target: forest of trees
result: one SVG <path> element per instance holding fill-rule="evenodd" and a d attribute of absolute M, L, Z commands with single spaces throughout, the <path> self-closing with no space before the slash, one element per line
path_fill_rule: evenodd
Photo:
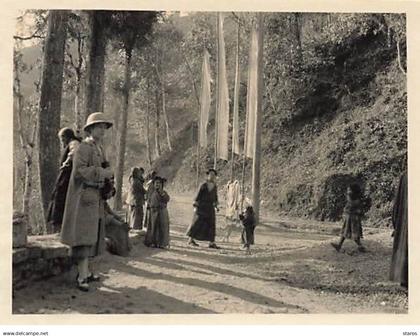
<path fill-rule="evenodd" d="M 80 131 L 89 112 L 104 111 L 115 123 L 107 139 L 108 151 L 116 176 L 117 194 L 114 203 L 116 210 L 122 207 L 125 177 L 131 165 L 143 166 L 147 169 L 160 168 L 167 157 L 181 148 L 189 158 L 180 164 L 187 168 L 184 174 L 190 178 L 197 161 L 203 170 L 212 160 L 212 146 L 202 153 L 199 161 L 191 141 L 197 134 L 186 137 L 184 133 L 194 131 L 199 118 L 201 69 L 204 50 L 208 50 L 213 78 L 215 74 L 216 46 L 216 18 L 214 13 L 199 12 L 195 13 L 128 11 L 60 11 L 26 10 L 17 19 L 17 25 L 25 27 L 25 35 L 17 34 L 15 38 L 14 63 L 14 208 L 30 217 L 31 234 L 45 233 L 45 213 L 58 169 L 59 145 L 57 134 L 60 127 L 71 126 Z M 266 182 L 280 175 L 268 162 L 277 159 L 277 155 L 292 161 L 296 155 L 293 140 L 300 136 L 310 141 L 343 110 L 370 108 L 381 95 L 394 112 L 386 118 L 397 118 L 393 124 L 395 131 L 387 131 L 394 144 L 387 153 L 391 159 L 403 157 L 406 152 L 406 47 L 405 16 L 398 14 L 267 13 L 264 17 L 264 51 L 263 152 L 267 159 L 263 166 L 263 198 L 271 199 L 274 207 L 283 207 L 285 202 L 278 194 L 285 193 L 279 186 L 288 184 L 283 181 Z M 232 108 L 238 28 L 240 37 L 239 60 L 241 84 L 239 93 L 240 137 L 242 142 L 245 116 L 249 36 L 254 15 L 250 13 L 225 13 L 225 37 L 229 88 Z M 386 181 L 387 185 L 373 190 L 380 199 L 389 202 L 390 195 L 381 195 L 402 168 L 399 162 Z M 181 173 L 173 172 L 174 180 L 194 189 L 193 181 L 185 182 Z M 339 173 L 339 152 L 329 159 L 338 161 L 330 170 Z M 229 175 L 226 162 L 221 162 L 222 180 Z M 186 147 L 180 141 L 185 138 L 190 141 Z M 388 207 L 378 217 L 387 216 Z M 384 75 L 391 72 L 394 81 Z M 239 172 L 239 160 L 234 169 Z"/>

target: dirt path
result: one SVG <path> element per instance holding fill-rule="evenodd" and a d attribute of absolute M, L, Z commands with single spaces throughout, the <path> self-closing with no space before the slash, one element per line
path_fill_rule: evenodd
<path fill-rule="evenodd" d="M 16 292 L 13 307 L 13 313 L 102 313 L 123 314 L 164 313 L 407 313 L 407 294 L 396 285 L 386 281 L 391 251 L 391 241 L 388 231 L 366 231 L 366 246 L 370 252 L 364 254 L 358 253 L 350 242 L 346 242 L 342 253 L 337 253 L 328 245 L 336 237 L 330 234 L 332 224 L 302 221 L 302 225 L 282 220 L 265 219 L 256 230 L 256 243 L 250 256 L 246 255 L 239 244 L 239 228 L 234 229 L 229 244 L 219 241 L 225 233 L 224 221 L 219 215 L 217 235 L 221 250 L 208 249 L 203 241 L 198 248 L 188 247 L 184 233 L 192 217 L 191 198 L 180 196 L 172 199 L 169 209 L 171 220 L 171 248 L 167 250 L 147 248 L 142 244 L 142 237 L 134 238 L 132 254 L 126 258 L 106 254 L 95 260 L 94 267 L 102 277 L 102 281 L 93 286 L 89 293 L 83 293 L 74 288 L 74 272 L 35 283 Z M 300 227 L 301 230 L 291 230 L 290 227 Z"/>

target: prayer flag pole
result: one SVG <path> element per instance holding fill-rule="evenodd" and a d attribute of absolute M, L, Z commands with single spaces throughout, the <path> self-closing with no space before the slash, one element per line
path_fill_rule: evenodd
<path fill-rule="evenodd" d="M 216 72 L 217 70 L 216 77 L 216 99 L 215 120 L 215 142 L 214 147 L 215 145 L 214 156 L 214 169 L 217 169 L 217 154 L 218 156 L 217 150 L 218 128 L 218 120 L 219 98 L 220 100 L 219 93 L 219 77 L 220 73 L 219 68 L 219 46 L 220 40 L 219 23 L 220 17 L 219 19 L 220 14 L 218 11 L 216 14 L 216 33 L 217 37 L 216 50 Z"/>
<path fill-rule="evenodd" d="M 257 59 L 257 104 L 255 125 L 254 132 L 255 138 L 253 152 L 252 179 L 252 201 L 255 214 L 256 222 L 258 225 L 259 221 L 260 199 L 260 170 L 261 148 L 261 132 L 262 110 L 263 84 L 263 18 L 262 13 L 257 13 L 256 30 L 258 38 Z"/>
<path fill-rule="evenodd" d="M 238 149 L 238 143 L 239 138 L 238 134 L 239 130 L 239 124 L 238 120 L 239 110 L 239 100 L 240 78 L 240 74 L 239 69 L 240 65 L 239 63 L 240 41 L 240 25 L 238 21 L 237 28 L 237 34 L 236 57 L 236 72 L 235 77 L 234 100 L 234 104 L 233 121 L 232 126 L 233 124 L 232 135 L 232 145 L 231 168 L 231 179 L 233 182 L 234 174 L 234 158 L 235 158 L 234 154 Z"/>

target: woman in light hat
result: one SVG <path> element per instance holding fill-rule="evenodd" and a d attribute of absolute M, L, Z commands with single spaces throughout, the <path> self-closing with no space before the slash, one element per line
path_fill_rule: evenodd
<path fill-rule="evenodd" d="M 98 281 L 99 277 L 89 271 L 89 258 L 97 255 L 104 250 L 105 222 L 104 203 L 100 190 L 104 185 L 106 179 L 111 179 L 113 175 L 101 144 L 106 130 L 112 126 L 112 122 L 108 121 L 102 112 L 96 112 L 89 115 L 84 130 L 88 135 L 80 144 L 74 155 L 72 172 L 70 178 L 64 213 L 61 235 L 61 242 L 71 247 L 71 253 L 77 264 L 78 268 L 77 287 L 84 292 L 89 290 L 88 281 Z"/>
<path fill-rule="evenodd" d="M 214 168 L 207 171 L 207 181 L 201 185 L 197 195 L 193 204 L 194 208 L 194 214 L 193 221 L 187 232 L 187 236 L 190 236 L 188 243 L 193 246 L 198 246 L 194 239 L 206 241 L 209 241 L 209 248 L 220 248 L 215 244 L 216 224 L 216 217 L 215 210 L 218 210 L 218 201 L 216 180 L 217 172 Z"/>

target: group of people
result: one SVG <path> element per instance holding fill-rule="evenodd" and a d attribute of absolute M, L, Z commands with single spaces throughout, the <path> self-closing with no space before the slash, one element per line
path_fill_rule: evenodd
<path fill-rule="evenodd" d="M 70 247 L 78 269 L 76 284 L 81 291 L 88 291 L 90 281 L 99 281 L 99 276 L 92 272 L 89 266 L 89 258 L 96 256 L 104 250 L 106 244 L 115 254 L 127 255 L 130 248 L 128 233 L 129 229 L 146 230 L 144 242 L 147 247 L 166 248 L 170 246 L 168 203 L 170 198 L 165 189 L 166 179 L 159 176 L 153 171 L 145 181 L 143 168 L 134 167 L 129 177 L 129 189 L 126 201 L 128 211 L 127 222 L 112 210 L 106 201 L 116 193 L 112 183 L 114 176 L 102 146 L 102 140 L 107 129 L 112 126 L 112 122 L 106 119 L 101 111 L 89 115 L 84 128 L 86 136 L 83 140 L 76 136 L 70 128 L 64 128 L 58 133 L 63 147 L 63 154 L 60 163 L 60 169 L 48 214 L 49 226 L 53 232 L 60 232 L 61 241 Z M 192 222 L 187 231 L 188 244 L 194 247 L 199 245 L 196 241 L 207 241 L 209 248 L 220 249 L 215 242 L 216 232 L 216 214 L 219 210 L 218 206 L 217 171 L 210 168 L 206 173 L 207 179 L 200 186 L 193 203 L 194 213 Z M 399 281 L 403 287 L 408 287 L 408 248 L 407 238 L 408 234 L 407 195 L 407 173 L 401 177 L 393 212 L 394 242 L 391 272 L 391 280 Z M 361 252 L 367 251 L 360 241 L 363 236 L 362 224 L 363 210 L 366 206 L 362 190 L 358 184 L 351 184 L 347 192 L 347 201 L 343 214 L 343 225 L 340 242 L 331 244 L 338 252 L 346 239 L 353 239 Z M 243 227 L 242 242 L 247 251 L 254 242 L 254 233 L 256 222 L 252 206 L 248 205 L 243 213 L 238 215 Z"/>
<path fill-rule="evenodd" d="M 166 179 L 157 175 L 155 171 L 151 171 L 146 183 L 143 176 L 144 172 L 143 168 L 134 167 L 131 171 L 129 178 L 129 188 L 126 202 L 129 214 L 128 219 L 128 224 L 132 229 L 139 230 L 146 229 L 146 233 L 144 242 L 147 247 L 165 248 L 169 247 L 169 216 L 167 207 L 170 197 L 164 188 Z M 144 216 L 144 207 L 146 210 Z"/>

